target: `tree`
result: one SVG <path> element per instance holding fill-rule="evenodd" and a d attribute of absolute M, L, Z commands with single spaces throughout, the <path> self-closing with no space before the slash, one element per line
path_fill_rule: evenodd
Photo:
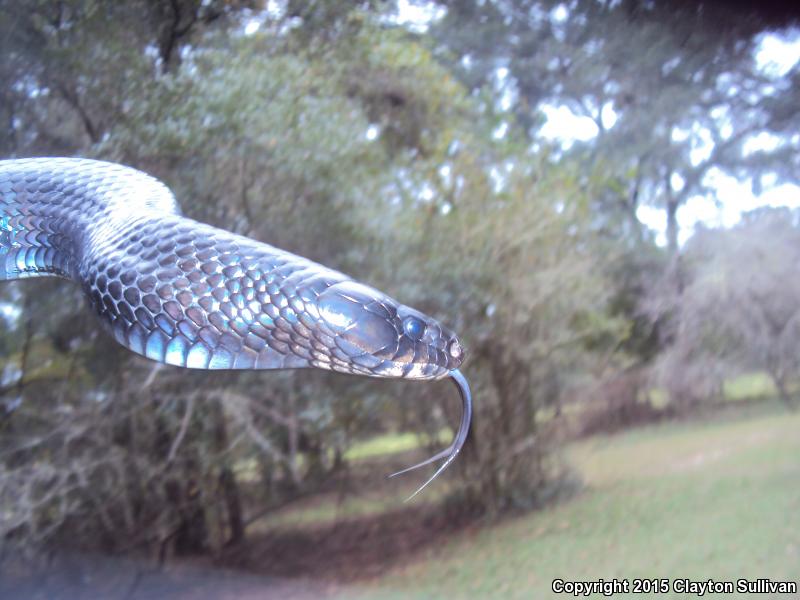
<path fill-rule="evenodd" d="M 686 251 L 686 282 L 680 301 L 675 307 L 673 342 L 660 361 L 661 381 L 668 386 L 681 385 L 678 396 L 687 401 L 698 401 L 720 390 L 723 375 L 761 369 L 770 376 L 782 400 L 790 407 L 798 406 L 793 390 L 800 372 L 800 288 L 795 273 L 800 255 L 800 231 L 797 213 L 784 209 L 761 209 L 745 215 L 742 222 L 730 231 L 703 231 L 693 238 Z"/>
<path fill-rule="evenodd" d="M 166 12 L 162 16 L 181 30 L 169 53 L 149 51 L 161 46 L 159 29 L 140 28 L 141 10 L 162 8 L 159 3 L 41 2 L 24 12 L 10 6 L 2 24 L 10 57 L 10 89 L 20 91 L 10 109 L 7 147 L 12 154 L 88 154 L 140 166 L 170 182 L 189 214 L 344 268 L 349 258 L 344 252 L 359 236 L 351 205 L 375 185 L 370 172 L 382 156 L 365 140 L 366 119 L 319 58 L 293 50 L 286 35 L 243 37 L 233 9 L 220 19 L 205 19 L 200 13 L 177 23 Z M 176 372 L 140 360 L 97 333 L 97 325 L 84 308 L 80 292 L 59 282 L 45 280 L 17 287 L 25 326 L 9 329 L 7 364 L 15 366 L 5 390 L 8 412 L 0 422 L 3 431 L 0 536 L 22 546 L 68 540 L 127 549 L 140 546 L 155 553 L 216 551 L 244 536 L 244 521 L 239 462 L 255 457 L 265 475 L 263 508 L 305 487 L 320 485 L 336 466 L 329 454 L 341 457 L 347 442 L 333 418 L 339 411 L 330 400 L 345 383 L 322 374 L 302 384 L 288 374 L 274 374 L 267 389 L 257 373 L 230 375 Z M 171 3 L 172 9 L 206 11 L 211 3 Z M 24 500 L 5 512 L 17 492 Z M 373 391 L 363 403 L 375 404 Z M 184 61 L 176 61 L 180 45 Z"/>
<path fill-rule="evenodd" d="M 797 170 L 785 168 L 788 155 L 798 155 L 794 137 L 797 123 L 786 115 L 792 96 L 789 77 L 773 78 L 756 68 L 754 56 L 759 34 L 772 22 L 756 8 L 734 11 L 727 5 L 710 2 L 600 2 L 589 0 L 567 4 L 556 1 L 517 0 L 510 2 L 464 2 L 449 6 L 445 17 L 432 30 L 445 50 L 453 69 L 473 90 L 493 84 L 496 102 L 501 103 L 531 136 L 531 141 L 540 143 L 541 108 L 560 104 L 595 123 L 597 136 L 572 150 L 583 158 L 586 171 L 603 170 L 616 193 L 606 195 L 635 215 L 638 205 L 648 204 L 664 208 L 667 215 L 667 242 L 672 255 L 678 252 L 677 210 L 695 195 L 714 196 L 713 174 L 721 170 L 745 180 L 771 173 L 795 182 Z M 751 152 L 747 144 L 769 130 L 782 132 L 785 142 L 773 151 Z"/>

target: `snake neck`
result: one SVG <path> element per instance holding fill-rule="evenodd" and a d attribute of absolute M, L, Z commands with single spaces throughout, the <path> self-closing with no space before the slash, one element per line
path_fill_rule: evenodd
<path fill-rule="evenodd" d="M 321 332 L 315 306 L 316 297 L 334 283 L 347 279 L 344 275 L 268 245 L 177 215 L 149 216 L 143 213 L 122 227 L 109 224 L 106 234 L 95 229 L 91 246 L 80 265 L 78 276 L 92 307 L 107 328 L 122 345 L 153 360 L 184 367 L 206 369 L 270 369 L 312 366 L 318 348 L 334 347 L 333 332 Z"/>

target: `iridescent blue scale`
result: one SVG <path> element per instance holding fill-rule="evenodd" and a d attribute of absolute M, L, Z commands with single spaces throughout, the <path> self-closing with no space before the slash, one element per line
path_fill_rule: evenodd
<path fill-rule="evenodd" d="M 456 337 L 431 319 L 340 273 L 276 248 L 181 216 L 173 196 L 163 184 L 141 172 L 118 165 L 80 159 L 29 159 L 0 162 L 0 280 L 58 274 L 80 282 L 94 310 L 118 341 L 137 353 L 168 364 L 202 369 L 318 367 L 374 376 L 403 376 L 427 379 L 444 377 L 464 359 Z"/>

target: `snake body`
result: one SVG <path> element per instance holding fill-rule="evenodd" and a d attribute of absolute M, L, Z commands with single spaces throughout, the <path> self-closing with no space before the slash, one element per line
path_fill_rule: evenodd
<path fill-rule="evenodd" d="M 281 249 L 184 217 L 171 191 L 161 182 L 138 170 L 112 163 L 77 158 L 38 158 L 0 161 L 0 280 L 59 275 L 79 283 L 105 329 L 121 344 L 136 353 L 166 364 L 199 369 L 278 369 L 312 367 L 365 376 L 429 380 L 451 377 L 460 389 L 465 414 L 452 447 L 419 465 L 447 457 L 435 476 L 453 460 L 467 436 L 472 401 L 466 381 L 458 370 L 465 353 L 455 334 L 427 316 L 343 274 Z"/>

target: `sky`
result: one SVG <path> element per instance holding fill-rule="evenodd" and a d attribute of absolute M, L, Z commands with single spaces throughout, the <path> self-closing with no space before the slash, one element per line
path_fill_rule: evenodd
<path fill-rule="evenodd" d="M 766 178 L 762 193 L 754 195 L 751 181 L 741 182 L 715 169 L 709 175 L 709 181 L 716 192 L 719 202 L 707 197 L 693 196 L 679 209 L 677 217 L 680 229 L 679 241 L 682 245 L 692 234 L 697 223 L 709 227 L 731 227 L 739 221 L 743 213 L 762 206 L 800 207 L 800 187 L 788 184 L 779 184 Z M 800 59 L 800 30 L 794 29 L 785 32 L 764 34 L 761 38 L 755 58 L 760 69 L 770 77 L 779 78 L 786 74 Z M 547 120 L 539 132 L 543 137 L 558 142 L 564 147 L 568 147 L 576 141 L 589 141 L 598 134 L 597 126 L 591 119 L 573 114 L 566 106 L 544 106 L 543 110 Z M 636 213 L 640 221 L 656 232 L 656 243 L 666 246 L 666 211 L 650 206 L 640 206 Z M 766 148 L 778 141 L 772 136 L 755 136 L 750 145 L 750 150 Z M 606 127 L 613 126 L 614 114 L 609 106 L 602 116 Z"/>

